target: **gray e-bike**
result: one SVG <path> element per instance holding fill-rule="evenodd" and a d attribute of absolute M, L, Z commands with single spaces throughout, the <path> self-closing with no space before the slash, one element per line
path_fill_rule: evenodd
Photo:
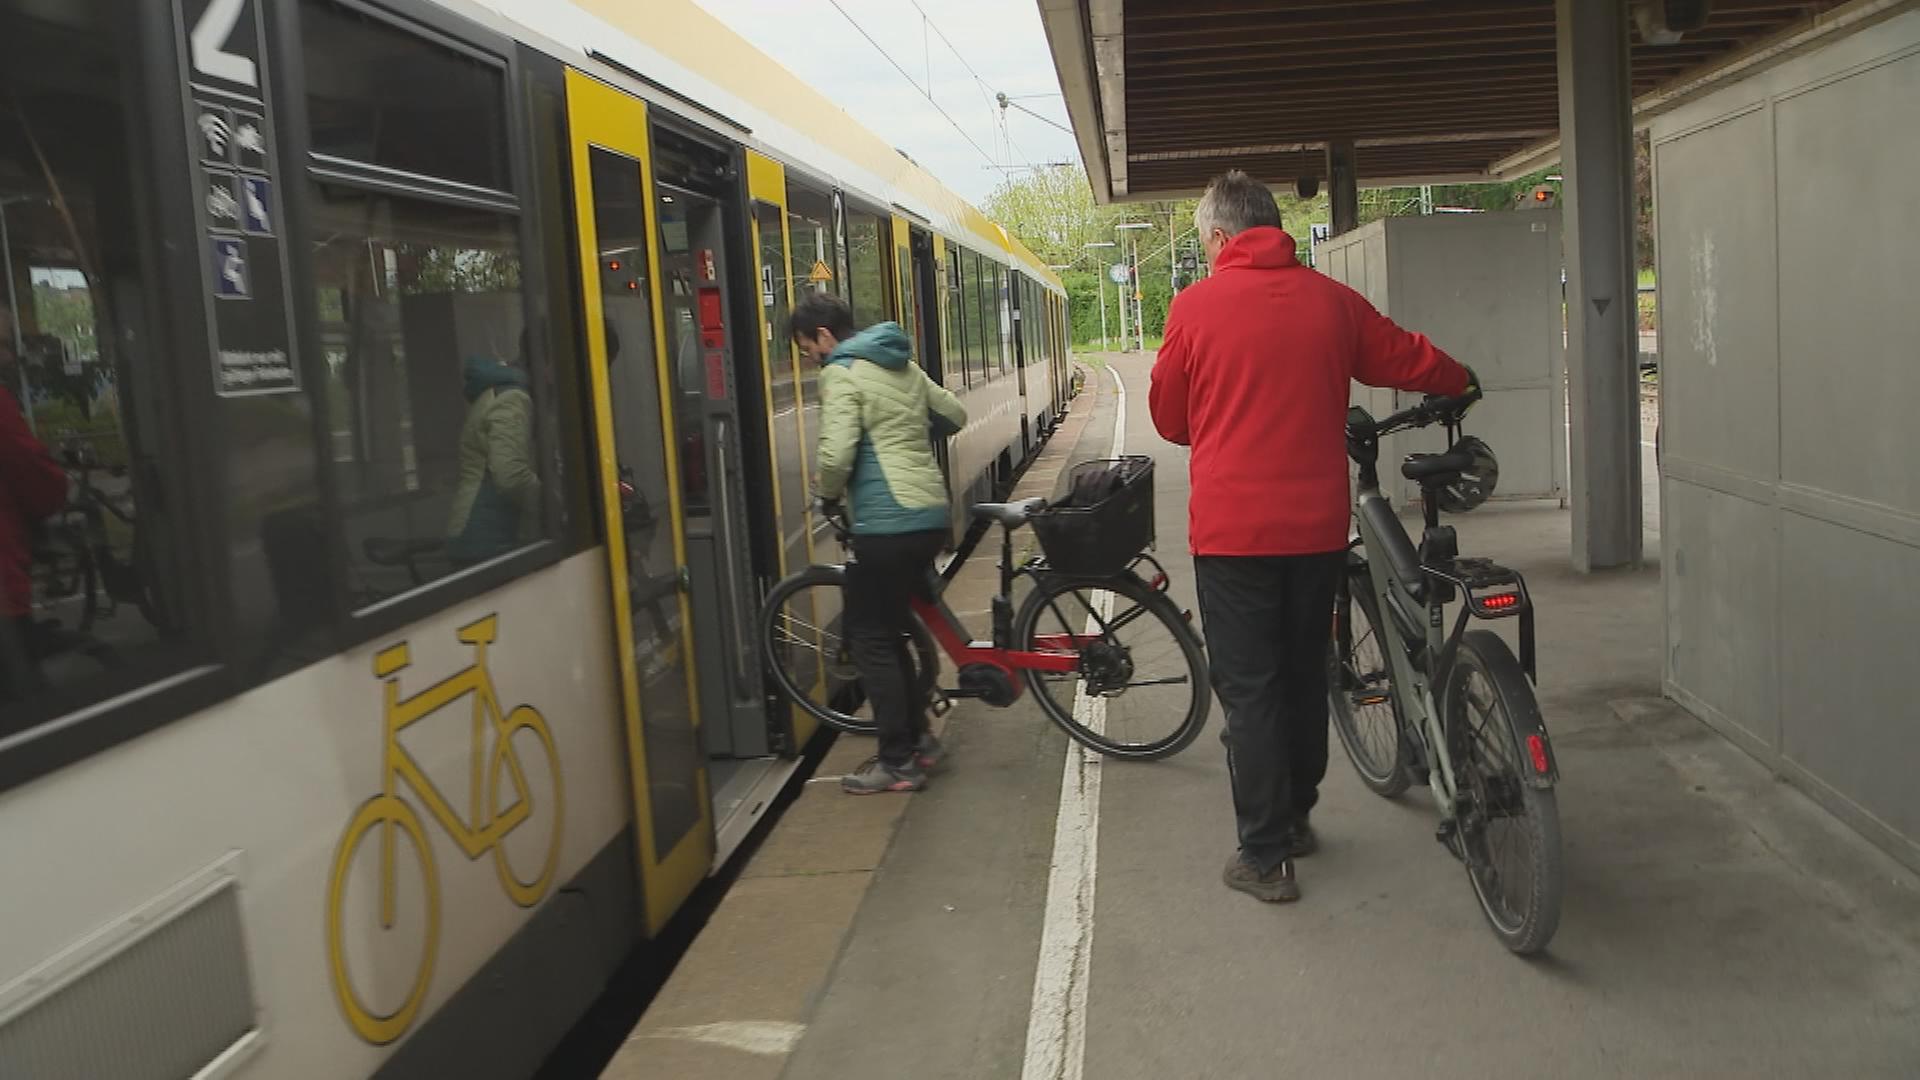
<path fill-rule="evenodd" d="M 1532 687 L 1535 670 L 1533 608 L 1522 575 L 1485 559 L 1461 557 L 1455 529 L 1440 524 L 1439 512 L 1471 510 L 1492 493 L 1498 465 L 1483 441 L 1459 434 L 1462 417 L 1480 395 L 1476 388 L 1463 397 L 1436 399 L 1377 421 L 1359 406 L 1350 409 L 1346 427 L 1348 454 L 1358 467 L 1355 537 L 1337 593 L 1328 680 L 1334 724 L 1362 781 L 1377 794 L 1394 798 L 1416 782 L 1428 785 L 1442 814 L 1436 837 L 1465 865 L 1475 894 L 1497 937 L 1515 953 L 1531 954 L 1545 947 L 1558 925 L 1563 887 L 1562 851 L 1554 788 L 1559 771 Z M 1382 435 L 1442 423 L 1449 434 L 1447 453 L 1408 455 L 1400 470 L 1421 489 L 1425 528 L 1417 548 L 1382 491 L 1376 466 Z M 1468 620 L 1517 619 L 1520 657 L 1491 629 L 1466 630 Z"/>

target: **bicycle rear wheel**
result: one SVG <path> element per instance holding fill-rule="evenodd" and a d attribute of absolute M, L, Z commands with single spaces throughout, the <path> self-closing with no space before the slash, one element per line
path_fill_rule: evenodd
<path fill-rule="evenodd" d="M 1558 927 L 1565 873 L 1554 790 L 1528 783 L 1527 751 L 1517 743 L 1516 717 L 1531 727 L 1537 718 L 1538 706 L 1523 670 L 1504 641 L 1491 631 L 1477 630 L 1466 634 L 1445 696 L 1444 717 L 1461 809 L 1457 835 L 1475 894 L 1495 934 L 1514 953 L 1531 954 L 1543 949 Z"/>
<path fill-rule="evenodd" d="M 1130 573 L 1113 579 L 1042 573 L 1016 617 L 1012 635 L 1018 649 L 1043 652 L 1068 651 L 1056 643 L 1071 641 L 1080 669 L 1072 672 L 1025 671 L 1026 682 L 1044 712 L 1079 743 L 1113 757 L 1145 759 L 1165 758 L 1188 746 L 1204 727 L 1211 700 L 1203 646 L 1183 615 L 1167 597 Z"/>
<path fill-rule="evenodd" d="M 1343 580 L 1336 595 L 1334 631 L 1328 658 L 1328 686 L 1333 724 L 1360 779 L 1373 792 L 1389 799 L 1405 792 L 1412 780 L 1409 749 L 1396 698 L 1386 649 L 1392 647 L 1382 636 L 1377 604 L 1369 590 L 1369 579 L 1363 565 Z"/>
<path fill-rule="evenodd" d="M 843 628 L 845 568 L 818 564 L 789 576 L 771 590 L 761 612 L 761 637 L 765 661 L 782 693 L 800 708 L 832 727 L 855 734 L 873 734 L 876 729 Z M 929 699 L 939 671 L 939 652 L 929 633 L 914 619 L 907 651 L 914 667 L 912 685 L 916 700 Z"/>

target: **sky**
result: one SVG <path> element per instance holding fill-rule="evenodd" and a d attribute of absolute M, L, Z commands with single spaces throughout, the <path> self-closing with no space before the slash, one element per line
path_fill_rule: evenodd
<path fill-rule="evenodd" d="M 904 152 L 976 206 L 1008 175 L 1025 175 L 1016 167 L 1079 160 L 1065 109 L 1035 0 L 696 0 L 700 5 L 850 113 L 857 121 Z M 995 92 L 1007 93 L 1014 106 L 1003 112 L 992 99 Z M 1059 128 L 1020 110 L 1021 106 L 1049 119 Z"/>

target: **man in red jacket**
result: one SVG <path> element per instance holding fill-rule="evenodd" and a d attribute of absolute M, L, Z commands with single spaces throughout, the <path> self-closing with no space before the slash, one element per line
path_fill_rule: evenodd
<path fill-rule="evenodd" d="M 1152 375 L 1150 405 L 1156 428 L 1169 441 L 1191 447 L 1190 536 L 1214 687 L 1226 713 L 1225 741 L 1240 844 L 1225 873 L 1226 884 L 1268 902 L 1299 897 L 1292 859 L 1314 851 L 1317 842 L 1308 822 L 1328 760 L 1328 703 L 1325 665 L 1337 578 L 1344 561 L 1351 504 L 1343 428 L 1352 382 L 1446 395 L 1465 393 L 1473 375 L 1426 339 L 1392 324 L 1356 292 L 1299 263 L 1271 192 L 1243 172 L 1232 171 L 1211 182 L 1194 216 L 1212 267 L 1211 276 L 1182 292 L 1173 306 Z"/>
<path fill-rule="evenodd" d="M 31 526 L 54 513 L 66 502 L 68 476 L 28 428 L 12 389 L 17 383 L 17 359 L 14 355 L 10 310 L 0 305 L 0 705 L 25 696 L 37 680 L 28 642 L 31 619 Z"/>

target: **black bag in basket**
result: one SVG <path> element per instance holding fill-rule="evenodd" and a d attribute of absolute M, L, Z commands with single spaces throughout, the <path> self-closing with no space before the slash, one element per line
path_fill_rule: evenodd
<path fill-rule="evenodd" d="M 1116 459 L 1089 461 L 1075 468 L 1068 478 L 1066 497 L 1032 518 L 1032 526 L 1051 567 L 1062 572 L 1093 576 L 1114 576 L 1123 573 L 1137 555 L 1151 547 L 1154 540 L 1153 460 L 1142 455 Z"/>

